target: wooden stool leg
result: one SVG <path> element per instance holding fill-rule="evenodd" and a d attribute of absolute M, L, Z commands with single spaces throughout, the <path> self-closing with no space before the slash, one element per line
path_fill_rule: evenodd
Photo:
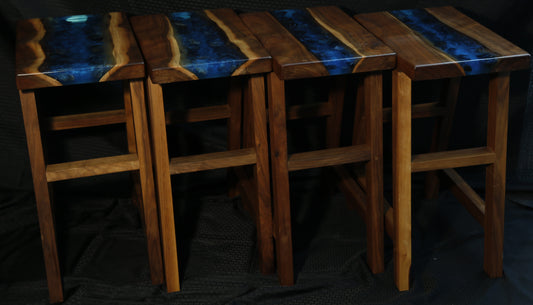
<path fill-rule="evenodd" d="M 264 76 L 251 76 L 248 81 L 248 90 L 245 91 L 251 96 L 247 99 L 251 104 L 251 121 L 253 133 L 253 142 L 255 147 L 257 160 L 254 169 L 255 186 L 256 190 L 257 230 L 260 267 L 263 273 L 273 273 L 275 269 L 274 264 L 274 251 L 272 233 L 272 213 L 270 187 L 267 128 L 264 80 Z"/>
<path fill-rule="evenodd" d="M 382 93 L 382 77 L 381 73 L 372 73 L 364 76 L 364 98 L 367 122 L 366 135 L 366 143 L 370 146 L 371 158 L 366 165 L 366 181 L 367 207 L 365 218 L 366 224 L 368 255 L 367 257 L 368 263 L 373 273 L 380 273 L 384 271 L 384 227 L 383 204 L 383 152 Z"/>
<path fill-rule="evenodd" d="M 237 78 L 231 78 L 230 83 L 230 87 L 228 97 L 228 103 L 231 112 L 230 117 L 228 120 L 228 150 L 235 150 L 241 148 L 242 116 L 242 80 Z M 231 168 L 228 168 L 228 184 L 229 188 L 228 193 L 229 197 L 234 197 L 238 195 L 237 178 Z"/>
<path fill-rule="evenodd" d="M 409 77 L 403 73 L 395 70 L 392 75 L 393 117 L 393 202 L 394 224 L 394 266 L 395 282 L 397 287 L 400 291 L 409 290 L 409 275 L 411 263 L 411 81 Z"/>
<path fill-rule="evenodd" d="M 285 91 L 284 81 L 280 80 L 274 72 L 268 74 L 269 120 L 270 132 L 271 157 L 274 211 L 274 233 L 276 244 L 276 254 L 278 273 L 282 285 L 294 285 L 291 223 L 290 208 L 289 178 L 288 173 L 287 139 L 286 126 Z"/>
<path fill-rule="evenodd" d="M 342 118 L 344 99 L 346 87 L 346 78 L 342 77 L 336 77 L 332 82 L 330 89 L 329 95 L 328 102 L 331 105 L 332 113 L 326 120 L 327 128 L 327 134 L 326 143 L 328 148 L 339 147 L 340 143 L 341 134 Z"/>
<path fill-rule="evenodd" d="M 145 226 L 151 274 L 151 279 L 153 284 L 162 284 L 164 280 L 163 264 L 161 254 L 161 247 L 154 184 L 152 165 L 146 108 L 145 104 L 143 83 L 142 80 L 133 80 L 129 82 L 131 97 L 132 113 L 133 113 L 136 149 L 139 160 L 139 174 L 142 197 L 142 204 Z"/>
<path fill-rule="evenodd" d="M 437 118 L 435 124 L 430 152 L 442 151 L 447 148 L 452 126 L 455 109 L 460 86 L 461 78 L 445 79 L 445 84 L 442 92 L 440 104 L 446 108 L 446 112 L 445 116 Z M 425 183 L 425 197 L 428 199 L 433 199 L 437 198 L 439 190 L 439 181 L 437 171 L 431 171 L 426 174 Z"/>
<path fill-rule="evenodd" d="M 128 147 L 128 152 L 133 153 L 137 153 L 137 151 L 133 115 L 131 101 L 131 94 L 130 90 L 129 81 L 124 81 L 124 93 L 124 108 L 126 120 L 126 127 Z M 130 173 L 131 179 L 133 183 L 132 197 L 132 201 L 134 205 L 138 208 L 143 226 L 145 226 L 145 215 L 143 214 L 142 199 L 142 194 L 139 173 L 140 172 L 134 171 Z"/>
<path fill-rule="evenodd" d="M 63 302 L 63 293 L 58 255 L 57 250 L 53 213 L 51 206 L 48 184 L 46 178 L 46 167 L 44 159 L 38 115 L 36 105 L 35 95 L 33 91 L 19 91 L 27 140 L 28 150 L 31 165 L 35 196 L 40 228 L 44 259 L 48 285 L 50 303 Z"/>
<path fill-rule="evenodd" d="M 163 95 L 161 86 L 152 82 L 149 76 L 146 81 L 150 120 L 151 127 L 152 151 L 154 155 L 154 165 L 159 207 L 159 213 L 161 225 L 161 232 L 167 292 L 180 291 L 178 264 L 173 204 L 169 165 L 169 160 L 165 118 Z"/>
<path fill-rule="evenodd" d="M 494 151 L 496 156 L 496 161 L 487 167 L 486 172 L 485 220 L 484 225 L 485 232 L 484 249 L 484 269 L 490 277 L 501 277 L 503 274 L 503 250 L 504 228 L 505 187 L 506 179 L 506 159 L 509 93 L 509 73 L 500 73 L 491 76 L 489 84 L 488 122 L 487 139 L 487 144 L 488 148 Z"/>

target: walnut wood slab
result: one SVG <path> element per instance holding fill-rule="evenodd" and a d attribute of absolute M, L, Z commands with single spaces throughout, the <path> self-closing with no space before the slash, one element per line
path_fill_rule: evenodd
<path fill-rule="evenodd" d="M 115 12 L 102 15 L 80 15 L 64 17 L 33 19 L 19 21 L 17 25 L 16 50 L 16 77 L 17 87 L 22 90 L 76 84 L 139 78 L 144 77 L 144 63 L 125 14 Z"/>
<path fill-rule="evenodd" d="M 143 54 L 147 62 L 148 71 L 154 83 L 165 83 L 261 73 L 271 71 L 271 58 L 258 41 L 243 23 L 232 9 L 217 9 L 211 10 L 188 12 L 177 12 L 166 15 L 153 15 L 132 17 L 131 22 Z"/>
<path fill-rule="evenodd" d="M 355 15 L 355 19 L 394 50 L 398 56 L 398 69 L 406 74 L 413 80 L 421 80 L 447 78 L 524 69 L 529 68 L 530 55 L 526 52 L 460 12 L 452 7 L 439 7 L 436 8 L 399 10 Z"/>
<path fill-rule="evenodd" d="M 244 22 L 259 39 L 273 57 L 273 69 L 282 80 L 344 74 L 392 69 L 395 65 L 395 53 L 346 14 L 337 7 L 328 6 L 303 9 L 292 9 L 269 12 L 261 12 L 247 13 L 240 15 Z"/>

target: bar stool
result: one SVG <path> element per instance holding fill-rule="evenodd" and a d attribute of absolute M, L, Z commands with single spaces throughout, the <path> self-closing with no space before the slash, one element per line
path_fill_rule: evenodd
<path fill-rule="evenodd" d="M 393 71 L 393 101 L 392 110 L 393 132 L 393 202 L 392 217 L 387 218 L 393 228 L 395 283 L 399 290 L 408 290 L 411 259 L 411 173 L 416 172 L 442 170 L 442 176 L 452 184 L 452 191 L 458 199 L 485 229 L 484 252 L 484 268 L 489 277 L 502 277 L 505 186 L 509 83 L 510 71 L 528 68 L 530 55 L 450 6 L 435 8 L 403 10 L 355 15 L 355 19 L 397 52 L 398 56 L 397 68 Z M 443 79 L 449 79 L 451 91 L 448 97 L 454 105 L 461 76 L 489 74 L 489 87 L 487 145 L 482 147 L 440 152 L 447 145 L 433 145 L 434 152 L 417 155 L 411 154 L 411 86 L 413 81 Z M 484 200 L 463 180 L 453 168 L 486 164 L 486 191 Z M 442 123 L 440 143 L 445 143 L 451 125 L 450 121 Z M 438 190 L 438 180 L 433 180 L 429 186 Z"/>
<path fill-rule="evenodd" d="M 273 57 L 273 71 L 267 77 L 274 212 L 274 230 L 278 272 L 282 286 L 294 284 L 289 187 L 289 172 L 313 168 L 333 166 L 341 178 L 340 188 L 351 198 L 355 197 L 358 208 L 366 222 L 368 250 L 367 260 L 372 271 L 376 273 L 384 271 L 383 244 L 382 121 L 382 71 L 395 67 L 395 53 L 337 7 L 329 6 L 304 9 L 296 9 L 242 14 L 241 18 L 263 44 Z M 366 127 L 367 137 L 366 143 L 339 148 L 342 112 L 346 75 L 360 74 L 364 90 L 364 108 L 368 119 Z M 292 154 L 288 156 L 287 147 L 286 119 L 301 118 L 304 113 L 327 117 L 327 149 Z M 336 76 L 330 89 L 328 102 L 305 106 L 306 111 L 300 106 L 286 110 L 285 99 L 285 84 L 287 80 L 323 77 L 321 76 Z M 340 165 L 365 161 L 367 189 L 366 195 L 353 187 L 356 183 Z"/>
<path fill-rule="evenodd" d="M 170 175 L 249 165 L 253 166 L 252 178 L 247 177 L 244 170 L 238 172 L 241 179 L 244 201 L 254 213 L 256 222 L 260 265 L 261 271 L 265 273 L 274 271 L 269 174 L 264 82 L 263 74 L 271 71 L 271 58 L 238 17 L 230 8 L 192 12 L 178 12 L 165 15 L 138 16 L 130 19 L 147 63 L 148 75 L 146 82 L 155 166 L 167 291 L 171 292 L 180 290 Z M 228 132 L 229 136 L 228 151 L 181 157 L 169 159 L 166 124 L 171 122 L 173 117 L 182 117 L 187 122 L 196 122 L 217 119 L 229 119 Z M 163 84 L 222 77 L 231 79 L 227 105 L 193 108 L 180 114 L 164 113 Z M 250 119 L 244 121 L 241 149 L 241 98 L 244 99 L 244 111 Z"/>
<path fill-rule="evenodd" d="M 16 81 L 20 96 L 34 186 L 49 292 L 50 302 L 54 303 L 63 301 L 63 294 L 59 261 L 57 252 L 52 203 L 49 190 L 52 182 L 129 171 L 138 173 L 138 182 L 141 192 L 140 204 L 145 225 L 152 282 L 160 285 L 163 280 L 163 272 L 156 203 L 145 109 L 143 84 L 144 64 L 127 19 L 123 13 L 110 13 L 103 15 L 82 15 L 54 18 L 31 19 L 20 21 L 17 26 L 16 61 Z M 47 120 L 49 129 L 62 130 L 122 123 L 126 122 L 129 154 L 56 164 L 47 164 L 43 152 L 41 128 L 45 126 L 39 122 L 36 99 L 41 88 L 56 87 L 78 84 L 90 84 L 109 81 L 123 81 L 125 109 L 100 112 L 85 113 L 52 117 Z"/>

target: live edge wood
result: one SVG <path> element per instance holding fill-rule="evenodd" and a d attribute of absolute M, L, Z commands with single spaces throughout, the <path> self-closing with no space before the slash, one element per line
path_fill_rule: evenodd
<path fill-rule="evenodd" d="M 361 72 L 392 69 L 395 64 L 395 56 L 394 52 L 338 8 L 331 6 L 314 8 L 277 11 L 271 13 L 265 12 L 244 13 L 240 15 L 244 22 L 259 39 L 274 59 L 273 69 L 282 80 Z M 287 12 L 304 20 L 310 20 L 304 25 L 306 29 L 316 30 L 316 37 L 311 40 L 296 36 L 280 22 L 281 16 Z M 338 54 L 330 51 L 334 49 L 342 49 L 344 53 Z M 301 20 L 293 20 L 292 24 L 302 24 Z M 325 41 L 330 42 L 327 47 Z"/>
<path fill-rule="evenodd" d="M 363 14 L 355 15 L 355 19 L 394 50 L 398 56 L 397 69 L 405 73 L 413 80 L 418 80 L 448 78 L 469 75 L 525 69 L 529 68 L 530 55 L 526 52 L 473 20 L 452 7 L 439 7 L 435 8 L 404 10 Z M 454 39 L 454 44 L 447 44 L 450 39 Z"/>
<path fill-rule="evenodd" d="M 271 71 L 271 60 L 270 56 L 232 9 L 217 9 L 194 12 L 180 12 L 163 15 L 136 16 L 131 18 L 132 26 L 146 61 L 149 73 L 153 82 L 159 84 L 208 78 L 235 76 L 262 73 Z M 181 23 L 177 20 L 186 20 L 194 17 L 197 23 L 192 24 Z M 174 17 L 179 24 L 179 32 L 173 22 Z M 217 44 L 213 43 L 208 39 L 217 39 Z M 191 54 L 198 54 L 198 56 L 191 56 Z"/>
<path fill-rule="evenodd" d="M 108 14 L 98 15 L 85 15 L 22 20 L 17 23 L 16 50 L 16 81 L 18 89 L 32 89 L 65 85 L 131 79 L 144 77 L 144 63 L 132 32 L 127 18 L 124 13 L 113 12 Z M 83 27 L 84 23 L 91 24 L 87 27 Z M 82 70 L 78 67 L 83 64 Z"/>

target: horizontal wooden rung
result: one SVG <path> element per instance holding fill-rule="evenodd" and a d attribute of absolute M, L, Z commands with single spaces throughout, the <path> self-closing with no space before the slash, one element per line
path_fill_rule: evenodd
<path fill-rule="evenodd" d="M 219 152 L 172 158 L 170 162 L 170 174 L 178 174 L 225 168 L 256 164 L 256 155 L 255 148 L 246 148 L 243 149 Z"/>
<path fill-rule="evenodd" d="M 439 102 L 433 102 L 429 103 L 419 104 L 412 105 L 412 113 L 411 115 L 413 119 L 420 118 L 436 117 L 441 116 L 447 114 L 447 108 L 442 106 L 441 107 Z M 387 107 L 383 109 L 383 121 L 388 122 L 392 121 L 392 107 Z"/>
<path fill-rule="evenodd" d="M 79 128 L 91 127 L 125 123 L 126 120 L 124 108 L 118 110 L 114 110 L 97 112 L 78 114 L 58 116 L 48 117 L 44 122 L 46 128 L 50 130 L 63 130 Z"/>
<path fill-rule="evenodd" d="M 61 163 L 48 165 L 46 168 L 46 176 L 48 182 L 67 180 L 78 178 L 94 176 L 121 172 L 137 170 L 139 169 L 139 165 L 138 156 L 135 154 L 127 154 L 123 155 L 85 160 Z"/>
<path fill-rule="evenodd" d="M 306 118 L 320 117 L 324 116 L 328 116 L 332 114 L 332 108 L 330 103 L 325 102 L 323 103 L 318 103 L 306 105 L 297 105 L 288 107 L 286 116 L 287 120 L 292 120 Z"/>
<path fill-rule="evenodd" d="M 495 162 L 496 156 L 493 151 L 486 147 L 481 147 L 477 148 L 473 148 L 449 151 L 438 152 L 414 155 L 412 159 L 412 172 L 428 171 L 442 169 L 490 164 Z"/>
<path fill-rule="evenodd" d="M 187 122 L 198 122 L 214 120 L 223 119 L 228 119 L 231 115 L 231 109 L 229 105 L 225 104 L 226 105 L 220 105 L 203 107 L 193 108 L 181 111 L 166 111 L 165 116 L 166 124 L 178 123 Z"/>
<path fill-rule="evenodd" d="M 454 195 L 459 201 L 482 226 L 484 225 L 485 205 L 484 201 L 467 183 L 455 170 L 451 169 L 444 169 L 443 172 L 444 179 L 445 177 L 451 185 L 451 190 Z"/>
<path fill-rule="evenodd" d="M 370 159 L 370 149 L 368 145 L 364 144 L 345 147 L 324 149 L 310 152 L 296 153 L 289 156 L 288 161 L 288 167 L 289 171 L 294 171 L 322 167 L 338 165 L 366 161 Z"/>

